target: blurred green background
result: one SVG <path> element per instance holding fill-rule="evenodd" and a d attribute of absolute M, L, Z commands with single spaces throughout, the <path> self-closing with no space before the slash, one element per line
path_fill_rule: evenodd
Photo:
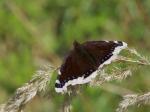
<path fill-rule="evenodd" d="M 14 92 L 19 87 L 29 80 L 37 68 L 45 63 L 49 63 L 58 66 L 61 64 L 63 58 L 72 46 L 72 42 L 75 40 L 82 42 L 89 40 L 121 40 L 127 42 L 130 47 L 134 47 L 142 54 L 150 57 L 150 0 L 0 0 L 0 103 L 4 103 Z M 82 95 L 73 100 L 72 104 L 74 112 L 114 112 L 119 102 L 123 98 L 102 88 L 94 88 L 88 87 L 83 93 Z M 150 69 L 147 67 L 143 67 L 135 73 L 132 77 L 125 80 L 122 83 L 112 82 L 113 85 L 128 89 L 138 93 L 142 93 L 150 90 L 150 75 L 149 77 Z M 26 107 L 25 112 L 55 112 L 60 111 L 62 99 L 58 93 L 53 99 L 37 97 Z M 138 108 L 134 107 L 129 109 L 129 112 L 150 112 L 150 106 L 143 106 Z"/>

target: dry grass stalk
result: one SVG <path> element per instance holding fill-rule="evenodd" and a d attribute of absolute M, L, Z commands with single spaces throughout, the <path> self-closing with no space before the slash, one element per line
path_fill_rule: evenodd
<path fill-rule="evenodd" d="M 149 61 L 148 57 L 143 56 L 136 51 L 135 49 L 128 48 L 125 50 L 128 50 L 130 54 L 131 54 L 135 55 L 138 59 L 139 60 L 132 59 L 134 58 L 120 57 L 119 60 L 122 61 L 131 62 L 143 65 L 150 65 L 150 61 Z"/>
<path fill-rule="evenodd" d="M 104 68 L 103 70 L 99 71 L 98 70 L 98 74 L 100 74 L 98 78 L 99 79 L 93 80 L 90 84 L 91 86 L 95 86 L 96 85 L 97 86 L 102 84 L 106 82 L 111 82 L 109 81 L 117 80 L 121 81 L 129 76 L 131 76 L 131 74 L 132 74 L 130 69 L 122 70 L 123 69 L 119 69 L 115 70 L 114 68 L 114 72 L 110 73 L 112 74 L 110 75 L 107 73 L 106 72 Z"/>
<path fill-rule="evenodd" d="M 0 105 L 0 112 L 4 112 L 4 110 L 5 104 L 1 104 L 3 105 Z"/>
<path fill-rule="evenodd" d="M 114 68 L 111 73 L 108 74 L 106 71 L 108 71 L 104 68 L 102 71 L 101 69 L 97 71 L 99 72 L 97 72 L 99 75 L 98 80 L 95 81 L 95 80 L 90 84 L 92 85 L 100 85 L 105 82 L 108 82 L 113 80 L 117 80 L 122 81 L 122 80 L 127 78 L 127 77 L 132 75 L 132 71 L 136 69 L 134 67 L 122 68 L 114 67 Z M 130 54 L 131 54 L 135 55 L 138 59 L 135 60 L 135 59 L 127 57 L 121 56 L 117 56 L 119 57 L 115 60 L 117 61 L 121 61 L 135 63 L 141 65 L 150 65 L 150 63 L 148 59 L 146 57 L 142 56 L 134 49 L 127 48 L 126 50 L 128 50 Z M 112 75 L 109 75 L 110 74 Z"/>
<path fill-rule="evenodd" d="M 72 105 L 70 104 L 66 105 L 65 104 L 63 112 L 71 112 L 72 109 Z"/>
<path fill-rule="evenodd" d="M 124 99 L 119 105 L 119 106 L 116 111 L 119 112 L 125 112 L 129 106 L 135 105 L 139 105 L 138 106 L 142 104 L 148 104 L 150 101 L 150 92 L 145 93 L 144 95 L 140 95 L 136 94 L 126 95 L 123 97 Z M 148 65 L 146 66 L 150 65 L 150 63 L 147 57 L 143 56 L 140 54 L 134 49 L 128 49 L 130 48 L 126 49 L 132 54 L 133 54 L 138 57 L 138 60 L 135 60 L 131 58 L 123 57 L 121 55 L 121 58 L 120 56 L 118 60 L 123 61 L 136 63 L 140 65 Z"/>
<path fill-rule="evenodd" d="M 130 66 L 124 69 L 125 68 L 117 68 L 116 66 L 116 68 L 112 70 L 110 74 L 107 73 L 107 69 L 105 67 L 103 70 L 99 70 L 98 73 L 99 74 L 101 75 L 98 75 L 98 79 L 94 80 L 89 84 L 92 86 L 99 86 L 104 83 L 107 82 L 111 82 L 109 81 L 115 80 L 122 81 L 122 80 L 127 78 L 127 77 L 132 75 L 132 71 L 136 69 L 139 66 L 133 67 L 134 66 Z M 127 95 L 123 97 L 124 99 L 119 105 L 118 109 L 115 111 L 119 112 L 123 112 L 126 111 L 129 106 L 135 105 L 148 104 L 148 103 L 150 100 L 150 92 L 147 93 L 143 95 L 139 95 L 135 94 Z M 130 49 L 128 48 L 129 53 L 135 55 L 138 59 L 129 58 L 127 57 L 119 56 L 116 61 L 122 61 L 126 62 L 135 63 L 139 65 L 144 65 L 149 66 L 150 64 L 149 59 L 141 55 L 134 49 Z"/>
<path fill-rule="evenodd" d="M 23 111 L 23 107 L 39 93 L 45 90 L 50 80 L 51 75 L 50 75 L 54 69 L 53 68 L 49 66 L 45 66 L 45 68 L 37 71 L 31 80 L 27 83 L 21 87 L 17 89 L 15 94 L 14 94 L 12 98 L 9 99 L 7 103 L 0 106 L 0 112 L 19 112 Z"/>
<path fill-rule="evenodd" d="M 128 107 L 135 105 L 138 105 L 139 106 L 143 104 L 148 104 L 150 101 L 150 92 L 144 94 L 143 95 L 133 94 L 126 95 L 123 97 L 123 101 L 120 102 L 119 106 L 116 111 L 117 112 L 125 112 L 126 111 Z"/>

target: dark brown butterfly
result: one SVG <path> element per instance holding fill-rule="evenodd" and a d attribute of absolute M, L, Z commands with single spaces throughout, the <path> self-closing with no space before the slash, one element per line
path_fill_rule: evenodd
<path fill-rule="evenodd" d="M 115 60 L 117 56 L 121 50 L 126 48 L 127 46 L 128 45 L 124 42 L 118 41 L 88 41 L 84 43 L 81 44 L 75 41 L 73 44 L 74 46 L 75 47 L 71 50 L 66 58 L 60 68 L 58 77 L 55 84 L 55 88 L 56 92 L 62 92 L 62 93 L 67 91 L 67 87 L 70 85 L 74 85 L 87 83 L 91 81 L 92 79 L 96 77 L 97 73 L 96 74 L 97 69 L 99 69 L 103 67 L 104 65 L 109 64 L 114 60 Z"/>

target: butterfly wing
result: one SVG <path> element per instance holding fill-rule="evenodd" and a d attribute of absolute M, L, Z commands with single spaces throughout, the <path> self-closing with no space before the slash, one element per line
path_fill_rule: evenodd
<path fill-rule="evenodd" d="M 66 58 L 60 69 L 60 72 L 56 81 L 55 88 L 56 92 L 60 92 L 67 91 L 67 86 L 71 85 L 82 84 L 89 82 L 93 78 L 97 75 L 96 74 L 95 72 L 98 68 L 99 67 L 103 67 L 103 65 L 111 63 L 111 61 L 113 61 L 119 52 L 127 46 L 127 44 L 123 42 L 117 41 L 89 41 L 80 45 L 84 50 L 85 51 L 84 53 L 80 53 L 80 50 L 74 49 L 72 50 Z"/>
<path fill-rule="evenodd" d="M 65 88 L 70 85 L 74 85 L 78 84 L 87 83 L 83 81 L 86 76 L 90 74 L 94 71 L 96 70 L 95 66 L 92 65 L 88 60 L 88 59 L 80 55 L 76 50 L 72 50 L 66 58 L 66 59 L 62 65 L 60 69 L 60 72 L 56 81 L 55 88 L 55 90 L 59 92 L 60 91 L 64 91 L 68 88 Z"/>
<path fill-rule="evenodd" d="M 102 64 L 108 64 L 115 59 L 119 52 L 126 47 L 127 47 L 127 44 L 123 42 L 119 41 L 87 41 L 89 42 L 85 42 L 83 45 L 85 48 L 94 59 L 95 59 L 97 63 L 97 67 L 98 67 Z M 106 61 L 108 62 L 105 62 Z"/>

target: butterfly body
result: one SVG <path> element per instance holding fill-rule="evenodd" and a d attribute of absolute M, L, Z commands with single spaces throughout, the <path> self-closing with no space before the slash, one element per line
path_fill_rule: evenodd
<path fill-rule="evenodd" d="M 56 92 L 65 92 L 67 91 L 67 87 L 71 85 L 82 84 L 90 82 L 92 79 L 96 77 L 97 73 L 96 73 L 98 69 L 103 67 L 104 65 L 109 64 L 114 60 L 115 60 L 117 56 L 121 50 L 127 47 L 127 45 L 125 42 L 117 41 L 88 41 L 82 44 L 79 43 L 75 41 L 74 44 L 73 42 L 74 47 L 70 52 L 64 61 L 64 62 L 61 66 L 58 77 L 56 81 L 55 88 Z"/>

